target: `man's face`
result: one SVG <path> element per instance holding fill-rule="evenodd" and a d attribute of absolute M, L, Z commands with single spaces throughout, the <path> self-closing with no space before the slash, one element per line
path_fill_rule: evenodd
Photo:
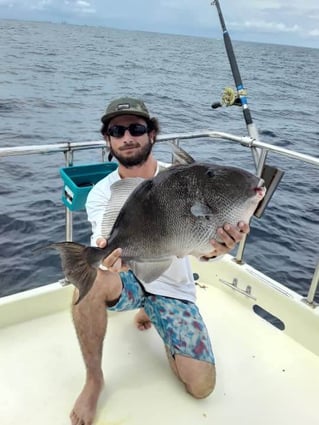
<path fill-rule="evenodd" d="M 112 130 L 110 135 L 107 136 L 110 146 L 110 150 L 114 157 L 124 166 L 129 168 L 134 166 L 141 165 L 146 161 L 150 154 L 152 149 L 152 131 L 149 135 L 147 131 L 143 134 L 139 134 L 143 132 L 143 126 L 147 128 L 146 122 L 143 118 L 132 115 L 124 115 L 122 116 L 116 117 L 111 120 L 108 126 L 108 131 Z M 116 126 L 131 127 L 131 129 L 120 129 L 122 128 Z M 136 132 L 139 135 L 135 135 L 135 130 Z M 130 131 L 130 130 L 133 132 L 133 136 Z"/>

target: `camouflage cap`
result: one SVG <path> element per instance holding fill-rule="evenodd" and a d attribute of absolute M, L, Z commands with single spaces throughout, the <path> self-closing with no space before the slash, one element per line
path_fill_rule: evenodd
<path fill-rule="evenodd" d="M 139 99 L 127 97 L 123 97 L 118 99 L 113 100 L 108 106 L 104 115 L 102 116 L 101 120 L 106 126 L 111 119 L 117 116 L 124 115 L 134 115 L 142 117 L 147 119 L 151 119 L 149 113 L 143 101 Z"/>

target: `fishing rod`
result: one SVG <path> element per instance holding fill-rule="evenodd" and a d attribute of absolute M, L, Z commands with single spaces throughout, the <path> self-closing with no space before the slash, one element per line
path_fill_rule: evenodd
<path fill-rule="evenodd" d="M 223 103 L 228 106 L 233 105 L 242 106 L 243 114 L 245 120 L 248 133 L 251 138 L 255 140 L 259 138 L 257 128 L 254 123 L 248 105 L 246 91 L 243 84 L 229 33 L 227 29 L 220 5 L 219 0 L 213 0 L 210 5 L 216 6 L 223 34 L 224 43 L 231 69 L 237 91 L 237 96 L 234 94 L 232 89 L 226 88 L 222 99 Z M 254 215 L 259 218 L 261 217 L 280 181 L 283 176 L 284 172 L 278 168 L 266 165 L 267 150 L 265 149 L 252 148 L 252 152 L 257 172 L 257 175 L 264 179 L 267 190 L 266 195 L 257 208 Z M 244 241 L 240 249 L 241 252 L 236 257 L 241 259 L 244 247 Z M 215 109 L 223 105 L 219 102 L 213 104 L 211 108 Z"/>
<path fill-rule="evenodd" d="M 223 103 L 228 106 L 233 105 L 242 106 L 244 117 L 249 135 L 254 139 L 258 139 L 258 131 L 253 121 L 248 104 L 246 93 L 241 77 L 239 69 L 229 33 L 227 29 L 220 5 L 219 0 L 214 0 L 210 4 L 216 6 L 223 34 L 224 43 L 233 76 L 237 91 L 237 97 L 232 94 L 232 89 L 225 89 L 223 99 Z M 253 154 L 256 166 L 257 167 L 260 162 L 262 151 L 258 149 L 254 149 Z M 223 105 L 219 102 L 212 105 L 214 109 Z"/>

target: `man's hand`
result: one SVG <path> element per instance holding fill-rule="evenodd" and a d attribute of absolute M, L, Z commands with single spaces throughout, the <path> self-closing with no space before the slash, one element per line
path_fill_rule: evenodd
<path fill-rule="evenodd" d="M 204 256 L 202 260 L 207 260 L 227 253 L 233 249 L 237 243 L 243 239 L 244 235 L 249 233 L 250 229 L 249 225 L 243 222 L 239 222 L 237 226 L 231 226 L 230 224 L 226 223 L 223 227 L 218 229 L 217 232 L 219 236 L 223 242 L 217 242 L 216 240 L 212 240 L 211 243 L 214 249 L 210 254 Z"/>
<path fill-rule="evenodd" d="M 102 265 L 106 268 L 112 272 L 119 272 L 129 270 L 123 264 L 121 257 L 122 253 L 122 249 L 118 248 L 113 251 L 103 260 Z M 103 238 L 98 238 L 96 241 L 97 246 L 100 248 L 105 248 L 107 244 L 107 240 Z"/>

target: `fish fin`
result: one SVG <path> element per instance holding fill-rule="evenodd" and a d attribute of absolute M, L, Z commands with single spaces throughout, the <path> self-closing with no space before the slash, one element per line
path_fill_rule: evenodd
<path fill-rule="evenodd" d="M 121 209 L 129 196 L 133 191 L 144 179 L 142 178 L 126 178 L 117 181 L 110 186 L 111 196 L 103 215 L 101 227 L 101 233 L 107 240 L 110 234 L 114 223 Z"/>
<path fill-rule="evenodd" d="M 191 213 L 196 217 L 200 217 L 209 218 L 213 216 L 213 211 L 209 206 L 198 201 L 194 203 L 191 208 Z"/>
<path fill-rule="evenodd" d="M 60 254 L 63 269 L 65 276 L 72 284 L 76 286 L 79 291 L 79 297 L 75 304 L 78 304 L 81 300 L 90 290 L 96 278 L 97 272 L 96 268 L 101 259 L 105 257 L 105 250 L 93 247 L 89 247 L 73 242 L 52 243 L 48 248 L 53 248 L 58 250 Z"/>
<path fill-rule="evenodd" d="M 195 162 L 194 158 L 190 155 L 184 150 L 175 144 L 173 143 L 169 143 L 173 150 L 174 162 L 180 164 L 192 164 Z"/>
<path fill-rule="evenodd" d="M 143 181 L 145 180 L 145 179 L 138 177 L 129 178 L 121 179 L 115 182 L 110 186 L 111 192 L 113 196 L 117 196 L 121 195 L 126 199 L 131 192 Z"/>
<path fill-rule="evenodd" d="M 173 256 L 167 259 L 154 262 L 144 262 L 130 261 L 129 264 L 131 269 L 137 278 L 143 283 L 149 283 L 155 280 L 163 274 L 170 266 L 173 260 Z"/>

